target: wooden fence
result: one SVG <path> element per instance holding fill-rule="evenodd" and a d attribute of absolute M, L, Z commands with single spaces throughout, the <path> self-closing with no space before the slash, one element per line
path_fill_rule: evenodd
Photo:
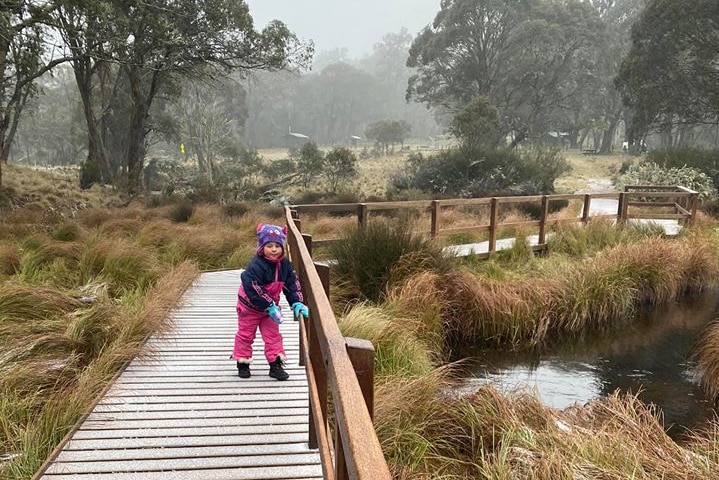
<path fill-rule="evenodd" d="M 363 228 L 370 220 L 370 213 L 392 210 L 418 210 L 430 216 L 430 230 L 417 232 L 432 237 L 470 232 L 475 233 L 487 232 L 490 253 L 495 251 L 498 232 L 502 229 L 537 228 L 538 240 L 535 250 L 545 248 L 547 232 L 554 226 L 561 223 L 586 223 L 590 220 L 601 217 L 614 219 L 621 224 L 633 219 L 653 220 L 662 219 L 673 219 L 685 224 L 695 218 L 698 202 L 698 193 L 682 186 L 659 186 L 637 185 L 626 187 L 624 192 L 585 194 L 567 194 L 436 200 L 359 203 L 292 205 L 291 209 L 300 214 L 356 214 L 358 227 Z M 467 206 L 485 206 L 489 212 L 489 223 L 460 227 L 443 227 L 442 214 L 449 209 Z M 501 219 L 500 211 L 503 207 L 520 204 L 533 205 L 539 212 L 539 219 L 519 222 L 506 222 Z M 550 203 L 557 201 L 578 201 L 582 203 L 581 215 L 567 218 L 550 218 Z M 592 202 L 596 199 L 617 199 L 617 210 L 612 212 L 590 215 Z M 336 242 L 336 238 L 326 239 L 314 239 L 313 244 L 318 247 Z"/>

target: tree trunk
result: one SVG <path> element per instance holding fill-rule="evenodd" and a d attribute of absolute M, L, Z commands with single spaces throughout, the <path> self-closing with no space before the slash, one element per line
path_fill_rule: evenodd
<path fill-rule="evenodd" d="M 98 123 L 94 114 L 92 93 L 91 76 L 88 66 L 81 61 L 73 62 L 73 66 L 76 82 L 83 106 L 83 111 L 87 126 L 88 140 L 88 152 L 86 162 L 91 168 L 96 168 L 100 173 L 100 180 L 108 183 L 112 183 L 114 179 L 114 175 L 109 163 L 102 137 L 102 133 L 98 127 Z"/>
<path fill-rule="evenodd" d="M 581 134 L 581 136 L 578 143 L 579 148 L 583 148 L 586 138 L 589 133 L 589 128 L 586 128 Z"/>
<path fill-rule="evenodd" d="M 7 164 L 7 158 L 6 149 L 9 154 L 9 149 L 6 145 L 5 138 L 3 130 L 2 125 L 0 125 L 0 188 L 2 188 L 2 182 L 3 164 Z"/>
<path fill-rule="evenodd" d="M 510 144 L 510 149 L 513 149 L 519 145 L 527 136 L 527 131 L 525 130 L 519 130 L 521 131 L 517 131 L 517 135 L 514 138 Z"/>
<path fill-rule="evenodd" d="M 616 129 L 618 123 L 618 119 L 614 118 L 610 122 L 607 129 L 603 133 L 601 144 L 600 153 L 606 154 L 611 153 L 613 144 L 613 140 L 615 135 Z"/>
<path fill-rule="evenodd" d="M 133 109 L 130 125 L 128 148 L 126 154 L 126 160 L 128 180 L 128 193 L 132 195 L 136 194 L 141 188 L 141 178 L 144 160 L 145 150 L 145 114 L 143 105 L 135 105 Z"/>
<path fill-rule="evenodd" d="M 569 134 L 570 148 L 573 149 L 578 149 L 579 147 L 579 140 L 578 142 L 579 134 L 579 130 L 577 129 L 572 129 L 568 132 Z"/>

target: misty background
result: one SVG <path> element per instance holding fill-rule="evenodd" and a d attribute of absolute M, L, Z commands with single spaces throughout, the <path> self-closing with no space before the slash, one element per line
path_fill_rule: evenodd
<path fill-rule="evenodd" d="M 477 188 L 456 187 L 454 194 L 479 194 L 507 188 L 517 170 L 515 153 L 537 144 L 602 153 L 643 153 L 646 149 L 719 146 L 716 57 L 719 45 L 717 1 L 699 0 L 688 5 L 679 0 L 579 0 L 556 2 L 549 0 L 415 0 L 375 1 L 207 0 L 167 5 L 159 0 L 137 3 L 80 0 L 58 3 L 49 11 L 37 11 L 25 0 L 7 17 L 12 27 L 0 67 L 4 70 L 0 152 L 4 161 L 29 165 L 82 165 L 81 184 L 110 183 L 137 189 L 151 186 L 150 177 L 161 170 L 166 175 L 188 163 L 195 164 L 202 180 L 214 186 L 223 175 L 237 196 L 261 172 L 263 186 L 296 180 L 293 170 L 307 168 L 312 157 L 333 148 L 349 147 L 342 155 L 352 160 L 420 149 L 431 150 L 459 144 L 461 151 L 432 159 L 439 165 L 461 164 L 460 173 L 443 172 L 447 178 L 471 178 Z M 298 149 L 308 143 L 322 149 L 268 164 L 258 149 Z M 414 158 L 414 167 L 423 167 L 429 192 L 449 194 L 448 186 L 437 187 L 437 170 Z M 546 193 L 559 169 L 535 188 Z M 320 160 L 314 173 L 327 170 Z"/>
<path fill-rule="evenodd" d="M 356 59 L 372 53 L 374 45 L 380 42 L 387 33 L 396 33 L 405 28 L 413 37 L 423 28 L 432 22 L 440 7 L 440 0 L 348 0 L 339 2 L 330 0 L 248 0 L 247 2 L 258 29 L 264 27 L 270 20 L 277 19 L 282 21 L 301 38 L 314 41 L 316 53 L 346 49 L 347 57 Z"/>

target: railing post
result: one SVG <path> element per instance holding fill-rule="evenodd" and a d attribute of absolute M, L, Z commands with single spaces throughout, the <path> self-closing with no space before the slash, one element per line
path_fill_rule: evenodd
<path fill-rule="evenodd" d="M 301 231 L 301 221 L 299 217 L 299 213 L 295 210 L 290 210 L 293 221 L 298 230 Z"/>
<path fill-rule="evenodd" d="M 326 367 L 319 342 L 316 325 L 312 318 L 312 312 L 310 312 L 310 319 L 308 319 L 308 344 L 310 360 L 314 374 L 318 394 L 320 401 L 320 410 L 326 422 L 328 407 L 328 384 Z M 315 267 L 324 289 L 327 298 L 329 298 L 329 266 L 325 264 L 315 263 Z M 317 448 L 318 444 L 317 433 L 315 427 L 314 417 L 310 408 L 309 413 L 309 427 L 308 442 L 309 448 Z"/>
<path fill-rule="evenodd" d="M 312 251 L 312 236 L 308 234 L 302 234 L 303 239 L 306 247 L 311 255 Z M 301 340 L 299 347 L 299 365 L 304 367 L 305 363 L 304 345 Z M 300 263 L 295 266 L 297 273 L 298 280 L 307 277 L 302 273 L 303 267 Z M 308 332 L 308 325 L 306 320 L 301 316 L 299 317 L 294 317 L 294 321 L 299 321 L 303 323 L 304 332 Z M 304 284 L 302 288 L 306 288 Z"/>
<path fill-rule="evenodd" d="M 440 200 L 433 200 L 431 206 L 431 228 L 430 232 L 431 238 L 436 238 L 438 234 L 439 230 L 439 220 Z"/>
<path fill-rule="evenodd" d="M 312 236 L 309 234 L 302 234 L 302 237 L 310 255 L 311 257 L 312 253 Z"/>
<path fill-rule="evenodd" d="M 691 216 L 688 223 L 690 225 L 692 225 L 695 221 L 698 205 L 698 194 L 696 193 L 692 193 L 689 200 L 690 206 L 690 210 Z"/>
<path fill-rule="evenodd" d="M 358 222 L 358 228 L 363 228 L 367 225 L 368 215 L 367 205 L 364 203 L 360 203 L 357 208 Z"/>
<path fill-rule="evenodd" d="M 617 222 L 621 224 L 626 223 L 627 217 L 626 219 L 627 209 L 625 205 L 627 201 L 626 192 L 620 192 L 619 195 L 618 203 Z"/>
<path fill-rule="evenodd" d="M 371 342 L 367 340 L 347 337 L 346 342 L 347 353 L 352 364 L 360 386 L 364 400 L 371 418 L 373 418 L 374 398 L 374 348 Z M 347 470 L 342 439 L 340 438 L 338 429 L 335 440 L 336 468 L 335 476 L 337 480 L 347 480 L 349 477 Z"/>
<path fill-rule="evenodd" d="M 489 231 L 488 248 L 488 252 L 493 252 L 496 248 L 496 235 L 498 212 L 498 197 L 492 197 L 490 201 L 490 220 Z"/>
<path fill-rule="evenodd" d="M 587 224 L 590 217 L 591 199 L 591 194 L 585 194 L 584 196 L 583 207 L 582 219 L 581 220 L 582 224 L 586 225 Z"/>
<path fill-rule="evenodd" d="M 541 212 L 539 229 L 538 238 L 538 245 L 544 245 L 546 242 L 546 225 L 548 214 L 548 204 L 549 200 L 547 195 L 542 195 L 541 204 Z"/>
<path fill-rule="evenodd" d="M 323 287 L 326 296 L 329 300 L 330 292 L 330 268 L 328 264 L 315 262 L 314 264 Z"/>

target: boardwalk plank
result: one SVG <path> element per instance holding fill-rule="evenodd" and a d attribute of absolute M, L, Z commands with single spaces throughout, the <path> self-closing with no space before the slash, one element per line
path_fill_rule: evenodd
<path fill-rule="evenodd" d="M 235 418 L 239 416 L 236 410 L 220 410 L 209 409 L 205 410 L 181 411 L 180 410 L 160 412 L 162 411 L 145 412 L 141 411 L 119 412 L 92 412 L 91 417 L 92 419 L 111 421 L 114 419 L 122 420 L 181 419 L 185 418 L 189 419 L 218 418 Z M 274 407 L 268 406 L 264 408 L 253 409 L 249 414 L 254 417 L 271 417 L 301 415 L 308 413 L 308 407 L 298 408 L 286 408 L 278 409 Z"/>
<path fill-rule="evenodd" d="M 157 448 L 191 446 L 230 445 L 252 445 L 278 443 L 299 443 L 307 441 L 307 433 L 288 433 L 283 435 L 273 434 L 262 434 L 234 435 L 199 437 L 195 436 L 173 437 L 131 438 L 105 439 L 73 439 L 66 445 L 66 450 L 81 450 L 96 449 L 101 450 L 122 449 Z"/>
<path fill-rule="evenodd" d="M 307 453 L 293 454 L 286 453 L 281 456 L 271 455 L 239 456 L 195 458 L 189 458 L 159 459 L 114 461 L 112 465 L 113 472 L 152 472 L 174 470 L 234 468 L 259 467 L 272 467 L 284 465 L 290 462 L 295 466 L 316 464 L 319 460 L 318 454 Z M 55 464 L 49 473 L 65 473 L 81 474 L 90 473 L 103 473 L 109 471 L 105 461 L 97 462 L 64 462 Z"/>
<path fill-rule="evenodd" d="M 308 449 L 306 443 L 283 443 L 281 444 L 235 445 L 223 446 L 204 446 L 194 447 L 190 446 L 157 448 L 105 450 L 67 450 L 62 452 L 58 458 L 58 462 L 101 461 L 158 459 L 218 457 L 229 456 L 227 457 L 258 455 L 280 455 L 288 453 L 306 453 Z"/>
<path fill-rule="evenodd" d="M 307 432 L 307 424 L 279 424 L 277 425 L 214 426 L 198 425 L 191 428 L 192 435 L 200 437 L 205 436 L 234 435 L 298 433 Z M 136 428 L 93 430 L 80 429 L 73 437 L 78 440 L 97 439 L 133 438 L 172 437 L 182 437 L 188 434 L 188 427 L 176 428 L 161 428 L 156 427 L 149 429 L 140 429 Z"/>
<path fill-rule="evenodd" d="M 260 480 L 283 479 L 289 480 L 296 479 L 318 479 L 322 478 L 321 466 L 308 465 L 296 466 L 287 466 L 250 468 L 250 467 L 227 469 L 193 470 L 184 470 L 160 472 L 155 471 L 151 472 L 98 473 L 80 474 L 49 474 L 44 477 L 50 480 Z"/>
<path fill-rule="evenodd" d="M 195 419 L 191 418 L 173 419 L 159 419 L 155 418 L 142 420 L 137 419 L 133 420 L 89 418 L 83 423 L 82 431 L 93 430 L 122 429 L 142 429 L 151 428 L 155 429 L 176 428 L 187 428 L 221 426 L 260 425 L 306 424 L 308 420 L 308 415 L 286 416 L 259 416 L 255 417 L 207 418 Z"/>

